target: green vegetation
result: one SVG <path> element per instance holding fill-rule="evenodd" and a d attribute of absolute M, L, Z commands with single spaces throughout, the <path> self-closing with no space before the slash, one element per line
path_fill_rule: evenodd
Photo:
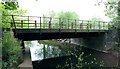
<path fill-rule="evenodd" d="M 22 15 L 26 13 L 27 11 L 19 8 L 18 2 L 17 1 L 15 2 L 2 2 L 0 3 L 2 16 L 2 27 L 5 28 L 10 28 L 10 22 L 12 21 L 12 17 L 10 16 L 5 16 L 8 15 Z"/>
<path fill-rule="evenodd" d="M 2 58 L 1 60 L 2 56 L 2 39 L 0 37 L 0 68 L 2 68 Z"/>
<path fill-rule="evenodd" d="M 72 58 L 68 58 L 63 66 L 59 65 L 55 68 L 60 69 L 69 69 L 72 65 L 73 67 L 71 68 L 80 69 L 84 69 L 84 67 L 90 68 L 90 69 L 95 66 L 102 69 L 104 67 L 104 63 L 103 60 L 99 60 L 99 59 L 93 57 L 93 59 L 92 60 L 86 59 L 89 61 L 85 61 L 85 58 L 90 58 L 86 56 L 84 56 L 84 52 L 78 51 L 81 52 L 77 55 L 76 53 L 70 53 L 75 56 L 75 59 L 77 62 L 76 64 L 71 63 L 76 61 L 72 61 L 75 60 Z M 78 50 L 74 50 L 75 52 Z M 91 55 L 90 53 L 89 55 Z"/>
<path fill-rule="evenodd" d="M 77 22 L 79 18 L 77 14 L 78 13 L 68 11 L 66 12 L 62 11 L 58 13 L 58 17 L 61 18 L 61 22 L 64 24 L 62 24 L 63 28 L 70 28 L 72 25 L 74 29 L 75 28 L 74 24 L 76 23 L 76 24 L 78 23 L 74 21 L 76 20 Z"/>
<path fill-rule="evenodd" d="M 119 24 L 120 14 L 120 0 L 107 0 L 105 3 L 105 8 L 106 6 L 105 12 L 107 17 L 108 15 L 109 19 L 110 17 L 112 21 L 115 22 L 115 26 L 118 28 L 120 28 L 120 22 Z"/>
<path fill-rule="evenodd" d="M 75 27 L 74 23 L 75 25 L 75 19 L 77 24 L 79 17 L 77 14 L 77 13 L 69 11 L 64 12 L 66 11 L 57 12 L 59 13 L 52 11 L 51 10 L 48 14 L 44 15 L 43 16 L 43 25 L 42 25 L 44 29 L 46 25 L 48 29 L 49 25 L 48 27 L 49 24 L 48 23 L 50 20 L 50 18 L 46 18 L 44 17 L 48 17 L 48 16 L 52 18 L 51 20 L 52 26 L 51 28 L 58 28 L 56 29 L 61 28 L 66 29 L 71 28 L 72 23 L 73 23 L 73 27 Z M 59 23 L 60 23 L 60 24 L 59 25 Z"/>
<path fill-rule="evenodd" d="M 113 22 L 116 22 L 114 24 L 117 29 L 120 29 L 120 0 L 107 0 L 105 3 L 106 10 L 105 8 L 106 16 L 107 16 L 112 19 Z M 120 37 L 119 39 L 120 35 L 118 35 L 118 40 L 116 43 L 116 46 L 113 48 L 117 51 L 120 51 Z M 118 30 L 118 34 L 120 33 Z"/>
<path fill-rule="evenodd" d="M 1 44 L 2 43 L 0 46 L 2 49 L 2 69 L 11 69 L 9 68 L 17 69 L 18 64 L 21 63 L 22 59 L 22 50 L 20 45 L 20 41 L 19 41 L 16 39 L 14 37 L 12 32 L 6 32 L 6 30 L 3 34 L 3 38 L 1 39 L 0 40 Z M 0 14 L 1 12 L 0 16 L 3 18 L 0 18 L 2 20 L 0 24 L 1 24 L 0 26 L 2 26 L 2 28 L 10 28 L 10 23 L 12 20 L 11 16 L 5 16 L 8 15 L 21 15 L 27 12 L 25 11 L 27 10 L 20 9 L 17 1 L 15 2 L 6 2 L 2 1 L 0 4 Z"/>
<path fill-rule="evenodd" d="M 12 68 L 16 69 L 19 63 L 21 63 L 22 59 L 22 50 L 20 44 L 20 42 L 16 39 L 14 38 L 13 33 L 9 32 L 4 32 L 2 42 L 2 69 L 5 69 Z"/>

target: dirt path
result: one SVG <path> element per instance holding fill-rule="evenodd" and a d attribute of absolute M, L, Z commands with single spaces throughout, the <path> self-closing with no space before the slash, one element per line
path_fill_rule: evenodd
<path fill-rule="evenodd" d="M 23 63 L 22 63 L 19 65 L 20 69 L 33 69 L 31 58 L 30 53 L 30 48 L 28 47 L 26 47 L 25 50 L 24 60 Z"/>

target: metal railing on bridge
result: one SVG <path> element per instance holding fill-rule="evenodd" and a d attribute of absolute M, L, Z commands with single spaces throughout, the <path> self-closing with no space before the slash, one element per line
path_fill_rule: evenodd
<path fill-rule="evenodd" d="M 97 21 L 83 20 L 72 19 L 58 18 L 45 17 L 31 16 L 23 16 L 15 15 L 11 15 L 12 17 L 11 27 L 17 29 L 72 29 L 87 30 L 107 30 L 114 25 L 114 22 Z"/>

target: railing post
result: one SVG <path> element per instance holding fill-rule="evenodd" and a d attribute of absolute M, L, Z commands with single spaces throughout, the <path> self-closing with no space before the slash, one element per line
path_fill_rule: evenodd
<path fill-rule="evenodd" d="M 35 19 L 35 30 L 37 27 L 37 21 Z"/>
<path fill-rule="evenodd" d="M 90 20 L 89 22 L 89 27 L 90 31 L 92 29 L 92 25 Z"/>
<path fill-rule="evenodd" d="M 52 18 L 50 17 L 49 25 L 49 29 L 51 29 L 51 22 Z"/>
<path fill-rule="evenodd" d="M 41 28 L 41 16 L 40 18 L 40 30 Z"/>
<path fill-rule="evenodd" d="M 89 24 L 87 24 L 87 30 L 89 30 Z"/>
<path fill-rule="evenodd" d="M 63 27 L 64 21 L 63 23 L 63 18 L 60 19 L 62 19 L 60 23 L 61 25 L 61 29 L 65 28 Z"/>
<path fill-rule="evenodd" d="M 61 19 L 59 17 L 59 29 L 61 29 Z"/>
<path fill-rule="evenodd" d="M 92 29 L 92 24 L 90 24 L 90 29 Z"/>
<path fill-rule="evenodd" d="M 99 29 L 100 30 L 101 29 L 100 26 L 100 21 L 98 21 Z"/>
<path fill-rule="evenodd" d="M 71 24 L 71 29 L 73 29 L 73 21 Z"/>
<path fill-rule="evenodd" d="M 75 22 L 75 34 L 77 32 L 76 27 L 76 19 Z"/>
<path fill-rule="evenodd" d="M 64 28 L 63 25 L 64 24 L 62 20 L 61 25 L 62 30 Z"/>
<path fill-rule="evenodd" d="M 83 19 L 81 24 L 80 22 L 80 29 L 83 29 Z"/>
<path fill-rule="evenodd" d="M 87 26 L 87 30 L 89 30 L 89 22 L 88 20 Z"/>
<path fill-rule="evenodd" d="M 76 28 L 76 19 L 75 21 L 75 30 Z"/>
<path fill-rule="evenodd" d="M 16 30 L 16 25 L 14 20 L 14 16 L 12 14 L 12 17 L 13 21 L 12 21 L 15 28 Z"/>
<path fill-rule="evenodd" d="M 69 28 L 69 18 L 68 20 L 68 30 Z"/>
<path fill-rule="evenodd" d="M 83 23 L 80 23 L 80 29 L 83 29 Z"/>
<path fill-rule="evenodd" d="M 94 31 L 96 27 L 95 28 L 96 24 L 96 21 L 94 21 Z"/>
<path fill-rule="evenodd" d="M 21 20 L 21 28 L 23 28 L 23 20 Z"/>
<path fill-rule="evenodd" d="M 28 29 L 29 27 L 29 15 L 28 17 Z"/>
<path fill-rule="evenodd" d="M 59 18 L 59 33 L 61 33 L 61 18 Z"/>
<path fill-rule="evenodd" d="M 59 18 L 59 21 L 60 29 L 63 29 L 63 21 L 61 19 L 63 18 Z"/>

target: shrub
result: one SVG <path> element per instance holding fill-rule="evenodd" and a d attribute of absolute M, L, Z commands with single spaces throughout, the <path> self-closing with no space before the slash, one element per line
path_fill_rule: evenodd
<path fill-rule="evenodd" d="M 5 32 L 3 33 L 2 46 L 2 67 L 3 65 L 2 69 L 8 69 L 8 66 L 10 68 L 11 67 L 15 69 L 17 69 L 14 67 L 18 67 L 17 66 L 20 62 L 22 54 L 22 50 L 20 44 L 20 42 L 16 39 L 14 37 L 12 32 Z"/>

